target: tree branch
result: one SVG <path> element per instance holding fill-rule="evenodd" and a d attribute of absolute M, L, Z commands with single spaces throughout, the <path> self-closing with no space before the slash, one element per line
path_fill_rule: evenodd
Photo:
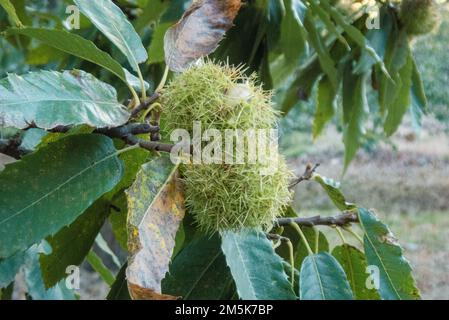
<path fill-rule="evenodd" d="M 136 136 L 130 134 L 123 139 L 130 145 L 137 145 L 137 144 L 142 148 L 151 151 L 157 151 L 166 152 L 170 153 L 175 145 L 163 143 L 156 141 L 149 141 L 137 138 Z"/>
<path fill-rule="evenodd" d="M 154 103 L 160 98 L 160 93 L 156 92 L 153 95 L 139 105 L 134 108 L 131 112 L 131 118 L 135 117 L 138 114 L 145 109 L 149 107 Z"/>
<path fill-rule="evenodd" d="M 290 218 L 281 218 L 277 219 L 276 224 L 279 226 L 287 226 L 292 223 L 296 223 L 300 226 L 311 227 L 320 225 L 329 226 L 337 226 L 342 227 L 350 224 L 359 222 L 358 217 L 356 213 L 349 212 L 345 212 L 345 213 L 338 215 L 326 217 L 317 216 L 304 218 L 300 217 Z"/>
<path fill-rule="evenodd" d="M 316 170 L 320 165 L 319 163 L 312 166 L 312 164 L 308 163 L 310 164 L 307 164 L 306 168 L 303 174 L 298 178 L 290 184 L 289 189 L 291 189 L 295 187 L 295 186 L 303 181 L 311 179 Z"/>
<path fill-rule="evenodd" d="M 123 126 L 112 128 L 100 128 L 95 130 L 94 133 L 102 134 L 107 136 L 111 138 L 123 139 L 127 142 L 127 137 L 130 135 L 134 136 L 140 134 L 151 134 L 159 132 L 159 128 L 160 127 L 145 123 L 131 123 Z M 0 153 L 2 153 L 18 159 L 22 156 L 27 154 L 27 150 L 21 150 L 20 147 L 22 140 L 22 136 L 18 135 L 11 139 L 7 140 L 0 140 Z M 64 133 L 68 132 L 72 128 L 69 126 L 59 126 L 48 131 L 48 132 L 57 133 Z M 24 130 L 27 130 L 33 128 L 37 128 L 34 124 L 30 124 L 30 126 Z M 163 149 L 167 149 L 165 146 Z"/>

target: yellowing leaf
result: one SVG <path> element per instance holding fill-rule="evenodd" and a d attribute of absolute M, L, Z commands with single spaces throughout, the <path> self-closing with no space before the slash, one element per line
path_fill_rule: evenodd
<path fill-rule="evenodd" d="M 175 244 L 175 236 L 185 213 L 184 196 L 181 183 L 178 178 L 177 167 L 172 164 L 169 157 L 165 155 L 143 165 L 134 183 L 127 192 L 128 200 L 128 248 L 130 253 L 129 264 L 126 272 L 130 294 L 133 299 L 159 300 L 176 299 L 176 297 L 161 295 L 161 283 L 168 271 L 170 261 Z"/>
<path fill-rule="evenodd" d="M 241 0 L 204 0 L 200 1 L 195 1 L 185 13 L 178 23 L 168 29 L 165 35 L 164 46 L 166 63 L 172 71 L 178 72 L 182 72 L 194 61 L 213 52 L 217 47 L 227 30 L 232 27 L 233 21 L 239 10 L 241 5 Z"/>

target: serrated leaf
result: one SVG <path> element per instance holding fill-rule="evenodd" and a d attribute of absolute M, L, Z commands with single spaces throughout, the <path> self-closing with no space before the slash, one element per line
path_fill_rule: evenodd
<path fill-rule="evenodd" d="M 313 137 L 316 138 L 320 135 L 327 122 L 331 120 L 335 112 L 336 108 L 336 91 L 329 80 L 329 78 L 325 76 L 319 82 L 318 87 L 316 109 L 312 131 L 313 131 Z"/>
<path fill-rule="evenodd" d="M 319 63 L 323 72 L 326 74 L 335 90 L 337 90 L 338 86 L 338 71 L 335 66 L 335 63 L 325 43 L 317 29 L 315 23 L 314 18 L 308 10 L 306 17 L 304 21 L 304 25 L 307 30 L 309 36 L 308 37 L 309 42 L 316 52 L 318 57 Z"/>
<path fill-rule="evenodd" d="M 410 96 L 411 94 L 411 110 L 412 120 L 415 127 L 419 129 L 422 124 L 422 116 L 428 113 L 428 104 L 427 99 L 424 88 L 424 85 L 422 81 L 421 76 L 417 67 L 415 59 L 412 57 L 413 62 L 412 81 L 412 86 Z"/>
<path fill-rule="evenodd" d="M 157 21 L 162 14 L 169 6 L 169 1 L 149 0 L 144 8 L 142 12 L 139 16 L 135 21 L 134 25 L 137 32 L 141 33 L 145 26 L 152 22 Z"/>
<path fill-rule="evenodd" d="M 122 125 L 128 120 L 129 114 L 122 105 L 118 103 L 115 89 L 109 85 L 100 81 L 89 74 L 82 71 L 66 71 L 62 73 L 51 71 L 39 71 L 25 74 L 21 76 L 13 74 L 4 79 L 0 80 L 0 115 L 3 119 L 4 125 L 22 129 L 34 124 L 41 129 L 52 129 L 59 126 L 86 124 L 92 127 L 109 127 Z"/>
<path fill-rule="evenodd" d="M 364 245 L 365 253 L 368 265 L 375 266 L 379 269 L 379 293 L 382 299 L 387 300 L 406 300 L 419 299 L 420 295 L 412 275 L 412 269 L 409 263 L 402 255 L 402 248 L 396 243 L 396 239 L 387 226 L 377 219 L 376 216 L 366 209 L 361 208 L 358 212 L 361 226 L 365 233 L 364 238 Z"/>
<path fill-rule="evenodd" d="M 317 253 L 325 253 L 329 252 L 329 243 L 324 233 L 316 229 L 308 227 L 301 227 L 307 241 L 312 250 Z M 309 254 L 307 248 L 302 240 L 303 239 L 298 239 L 297 246 L 296 244 L 294 255 L 295 263 L 295 267 L 299 269 L 303 263 L 305 259 Z M 319 231 L 318 238 L 318 248 L 316 248 L 317 243 L 316 242 L 316 231 Z"/>
<path fill-rule="evenodd" d="M 328 12 L 321 7 L 319 1 L 315 0 L 310 0 L 312 1 L 309 1 L 311 11 L 315 14 L 314 15 L 318 16 L 319 18 L 326 28 L 328 33 L 333 35 L 336 38 L 349 50 L 351 50 L 351 49 L 345 38 L 343 37 L 337 27 L 333 22 Z"/>
<path fill-rule="evenodd" d="M 345 146 L 345 152 L 344 169 L 345 171 L 356 154 L 361 144 L 361 140 L 365 132 L 364 125 L 364 119 L 368 111 L 368 104 L 366 92 L 366 75 L 354 75 L 352 80 L 345 80 L 343 83 L 343 92 L 344 130 L 344 136 L 343 138 Z M 344 76 L 351 77 L 347 72 Z"/>
<path fill-rule="evenodd" d="M 340 211 L 350 210 L 356 207 L 354 204 L 347 202 L 345 197 L 342 192 L 340 188 L 340 183 L 332 179 L 322 176 L 318 174 L 314 174 L 312 179 L 320 184 L 327 194 L 330 199 Z"/>
<path fill-rule="evenodd" d="M 87 16 L 92 23 L 125 55 L 134 71 L 140 72 L 139 64 L 144 62 L 149 58 L 139 36 L 134 29 L 134 28 L 120 8 L 110 0 L 98 0 L 94 1 L 88 0 L 73 0 L 83 14 Z"/>
<path fill-rule="evenodd" d="M 283 266 L 282 259 L 275 253 L 271 243 L 263 233 L 249 230 L 245 230 L 239 233 L 229 231 L 222 234 L 222 248 L 236 285 L 238 294 L 241 299 L 248 300 L 293 300 L 297 299 L 293 291 Z"/>
<path fill-rule="evenodd" d="M 161 294 L 161 282 L 164 278 L 168 270 L 175 243 L 176 234 L 185 212 L 183 191 L 177 172 L 177 166 L 173 164 L 168 156 L 163 156 L 143 165 L 134 183 L 127 191 L 128 199 L 128 248 L 130 253 L 129 264 L 127 270 L 127 278 L 131 296 L 135 299 L 176 299 L 174 297 Z"/>
<path fill-rule="evenodd" d="M 173 23 L 169 22 L 165 22 L 158 25 L 155 29 L 152 35 L 152 40 L 148 50 L 149 59 L 149 63 L 159 63 L 165 61 L 164 46 L 164 38 L 166 33 L 169 28 Z"/>
<path fill-rule="evenodd" d="M 388 45 L 388 40 L 393 27 L 395 17 L 388 6 L 382 6 L 380 10 L 380 15 L 379 17 L 382 28 L 378 29 L 374 28 L 369 30 L 366 34 L 366 39 L 371 47 L 378 53 L 379 57 L 383 59 Z M 362 74 L 368 72 L 376 62 L 370 54 L 364 49 L 357 63 L 354 68 L 354 73 L 358 74 Z"/>
<path fill-rule="evenodd" d="M 43 253 L 49 253 L 51 249 L 44 240 L 40 245 L 35 245 L 26 251 L 26 262 L 24 268 L 24 278 L 27 289 L 27 295 L 34 300 L 75 300 L 76 297 L 73 291 L 67 287 L 65 281 L 63 280 L 58 283 L 50 289 L 46 289 L 41 274 L 39 259 L 39 255 Z"/>
<path fill-rule="evenodd" d="M 340 264 L 344 270 L 346 274 L 352 290 L 356 299 L 359 300 L 379 300 L 379 295 L 375 289 L 368 289 L 366 285 L 366 281 L 369 275 L 366 273 L 367 267 L 366 259 L 364 253 L 352 246 L 344 243 L 343 245 L 337 246 L 333 249 L 332 254 Z"/>
<path fill-rule="evenodd" d="M 228 268 L 220 246 L 220 238 L 216 235 L 212 237 L 202 237 L 189 243 L 173 261 L 170 266 L 170 270 L 167 276 L 162 283 L 163 292 L 175 296 L 179 296 L 186 300 L 219 300 L 227 297 L 225 295 L 233 282 L 232 277 Z"/>
<path fill-rule="evenodd" d="M 130 300 L 131 298 L 129 294 L 126 276 L 127 263 L 125 263 L 121 268 L 119 272 L 116 277 L 116 279 L 111 288 L 106 298 L 108 300 Z"/>
<path fill-rule="evenodd" d="M 335 259 L 334 257 L 327 253 L 321 253 L 307 256 L 301 267 L 300 274 L 300 300 L 352 300 L 353 296 L 346 276 L 342 268 Z"/>
<path fill-rule="evenodd" d="M 398 72 L 406 63 L 410 53 L 410 49 L 408 41 L 408 37 L 405 30 L 399 30 L 397 26 L 394 27 L 389 36 L 387 48 L 384 59 L 386 67 L 393 78 L 393 81 L 384 75 L 379 75 L 379 101 L 380 111 L 383 115 L 388 110 L 388 106 L 396 99 L 400 83 L 397 83 L 399 77 Z"/>
<path fill-rule="evenodd" d="M 25 263 L 25 252 L 20 252 L 8 258 L 0 260 L 0 288 L 4 288 L 14 281 L 14 279 L 21 266 Z"/>
<path fill-rule="evenodd" d="M 211 53 L 217 48 L 218 44 L 222 39 L 226 31 L 233 25 L 233 21 L 239 10 L 241 5 L 241 0 L 205 0 L 200 2 L 194 2 L 186 12 L 178 23 L 168 29 L 165 35 L 164 42 L 165 59 L 167 64 L 172 71 L 178 72 L 182 72 L 194 61 Z"/>
<path fill-rule="evenodd" d="M 387 136 L 391 136 L 396 131 L 399 126 L 401 122 L 403 117 L 410 106 L 412 101 L 411 98 L 412 78 L 413 70 L 413 61 L 411 57 L 411 53 L 410 51 L 407 60 L 403 67 L 401 68 L 394 79 L 396 83 L 396 88 L 397 92 L 394 100 L 387 103 L 387 116 L 385 120 L 384 126 L 384 130 Z"/>
<path fill-rule="evenodd" d="M 7 30 L 6 34 L 11 35 L 20 34 L 41 41 L 47 45 L 85 60 L 96 64 L 111 72 L 121 79 L 122 81 L 127 82 L 125 72 L 121 65 L 116 61 L 107 53 L 101 50 L 91 41 L 85 39 L 73 33 L 63 30 L 27 27 L 19 29 L 13 28 Z"/>
<path fill-rule="evenodd" d="M 413 56 L 411 56 L 413 65 L 412 80 L 412 103 L 417 106 L 418 109 L 424 114 L 428 113 L 428 108 L 427 104 L 428 104 L 423 82 L 419 71 L 417 67 L 416 62 Z"/>
<path fill-rule="evenodd" d="M 6 12 L 7 13 L 11 23 L 12 24 L 18 27 L 20 27 L 22 26 L 22 22 L 20 20 L 18 16 L 15 8 L 11 2 L 9 1 L 11 0 L 0 0 L 0 5 Z"/>
<path fill-rule="evenodd" d="M 363 33 L 354 26 L 347 22 L 345 17 L 340 13 L 336 7 L 331 5 L 327 0 L 321 0 L 320 3 L 323 7 L 330 15 L 337 25 L 341 27 L 344 30 L 348 37 L 352 39 L 358 46 L 369 54 L 376 62 L 380 67 L 383 73 L 388 77 L 390 77 L 383 60 L 379 56 L 378 54 L 370 45 Z"/>
<path fill-rule="evenodd" d="M 5 170 L 0 173 L 0 226 L 0 257 L 8 257 L 17 252 L 22 251 L 49 235 L 53 235 L 63 227 L 70 224 L 90 206 L 99 197 L 113 188 L 121 179 L 123 172 L 123 168 L 111 139 L 98 135 L 79 135 L 64 138 L 41 149 L 35 153 L 25 157 L 21 161 L 8 165 Z"/>
<path fill-rule="evenodd" d="M 307 45 L 306 43 L 307 35 L 303 25 L 303 22 L 307 8 L 300 0 L 287 0 L 284 2 L 285 10 L 285 15 L 282 20 L 281 25 L 281 33 L 279 41 L 279 44 L 287 61 L 297 62 L 301 56 L 305 51 Z"/>
<path fill-rule="evenodd" d="M 85 259 L 94 243 L 96 237 L 104 223 L 109 213 L 109 202 L 103 197 L 98 200 L 71 224 L 61 229 L 53 236 L 46 239 L 52 249 L 51 253 L 47 255 L 41 254 L 40 258 L 41 272 L 46 288 L 50 288 L 57 284 L 62 279 L 66 276 L 66 268 L 71 265 L 79 266 Z"/>

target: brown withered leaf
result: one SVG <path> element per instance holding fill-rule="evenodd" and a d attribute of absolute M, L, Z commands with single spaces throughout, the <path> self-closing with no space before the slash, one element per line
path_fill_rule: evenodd
<path fill-rule="evenodd" d="M 134 183 L 127 191 L 128 203 L 128 247 L 130 255 L 126 273 L 130 294 L 133 299 L 164 300 L 169 300 L 178 298 L 161 294 L 161 283 L 169 269 L 169 265 L 175 244 L 175 236 L 185 213 L 184 200 L 184 195 L 181 182 L 178 176 L 177 166 L 173 165 L 168 156 L 163 156 L 143 165 Z"/>
<path fill-rule="evenodd" d="M 234 18 L 236 17 L 241 5 L 241 0 L 196 0 L 184 14 L 178 23 L 168 29 L 165 35 L 164 42 L 164 46 L 166 62 L 171 71 L 182 72 L 194 61 L 211 53 L 216 49 L 228 29 L 232 27 Z"/>

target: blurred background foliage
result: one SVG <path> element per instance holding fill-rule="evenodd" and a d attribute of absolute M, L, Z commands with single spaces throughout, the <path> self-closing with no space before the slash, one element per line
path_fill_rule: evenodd
<path fill-rule="evenodd" d="M 292 30 L 283 19 L 283 14 L 288 14 L 282 1 L 274 0 L 248 0 L 237 17 L 234 25 L 211 58 L 228 62 L 232 64 L 243 64 L 248 67 L 248 73 L 257 72 L 264 87 L 274 92 L 274 101 L 284 110 L 291 83 L 296 79 L 298 71 L 313 59 L 314 50 L 308 47 L 297 30 Z M 162 77 L 164 66 L 163 37 L 167 28 L 178 20 L 191 2 L 188 0 L 121 0 L 116 2 L 130 18 L 148 50 L 150 58 L 148 63 L 142 67 L 145 78 L 150 84 L 150 92 Z M 20 73 L 42 69 L 82 69 L 94 74 L 102 80 L 114 85 L 123 101 L 129 98 L 126 86 L 112 75 L 95 65 L 73 57 L 39 42 L 22 36 L 0 38 L 0 79 L 10 72 Z M 413 39 L 412 46 L 422 76 L 429 102 L 430 115 L 444 124 L 449 117 L 449 92 L 445 89 L 448 79 L 448 68 L 447 63 L 449 56 L 447 48 L 449 37 L 446 31 L 449 23 L 447 5 L 442 5 L 442 26 L 432 34 Z M 316 110 L 317 76 L 311 76 L 305 99 L 300 99 L 288 107 L 289 113 L 282 121 L 280 127 L 283 147 L 287 156 L 298 156 L 301 150 L 297 143 L 298 132 L 311 134 Z M 15 4 L 19 18 L 27 25 L 38 27 L 63 28 L 68 15 L 66 8 L 73 3 L 68 0 L 16 0 Z M 379 142 L 389 142 L 384 133 L 382 116 L 378 114 L 379 109 L 377 95 L 371 87 L 367 86 L 368 103 L 370 114 L 365 125 L 366 132 L 360 137 L 360 144 L 366 150 L 374 150 Z M 88 20 L 82 17 L 81 22 L 81 29 L 72 31 L 94 42 L 101 49 L 111 54 L 114 58 L 127 67 L 126 60 L 110 42 L 106 40 Z M 354 1 L 342 0 L 332 2 L 343 13 L 354 18 L 363 16 L 364 8 L 369 1 Z M 340 106 L 331 121 L 339 133 L 343 133 L 342 110 Z M 7 29 L 10 25 L 6 14 L 0 7 L 0 31 Z M 332 40 L 323 23 L 318 21 L 315 26 L 324 39 Z M 338 106 L 342 103 L 342 98 L 338 97 Z M 414 121 L 415 128 L 419 129 L 418 124 Z M 416 116 L 410 118 L 415 121 Z"/>

